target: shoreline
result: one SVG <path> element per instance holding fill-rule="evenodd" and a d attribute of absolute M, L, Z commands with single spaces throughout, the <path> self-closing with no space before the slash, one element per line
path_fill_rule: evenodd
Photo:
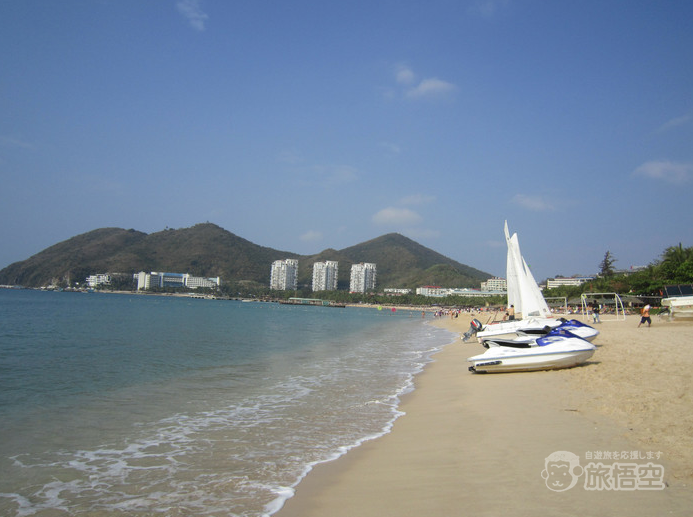
<path fill-rule="evenodd" d="M 331 458 L 317 460 L 306 465 L 305 470 L 295 483 L 278 492 L 276 498 L 265 506 L 262 515 L 266 517 L 270 515 L 277 516 L 285 506 L 287 501 L 291 500 L 295 495 L 297 488 L 302 486 L 306 478 L 312 476 L 315 469 L 322 468 L 345 459 L 353 452 L 368 444 L 379 440 L 391 433 L 398 420 L 406 414 L 401 410 L 402 401 L 406 400 L 416 389 L 416 380 L 430 363 L 435 360 L 435 355 L 441 352 L 447 344 L 445 344 L 428 351 L 427 356 L 427 361 L 418 372 L 413 372 L 405 385 L 401 386 L 393 396 L 398 401 L 398 405 L 393 405 L 389 421 L 378 431 L 362 437 L 355 442 L 340 447 L 333 454 Z"/>
<path fill-rule="evenodd" d="M 477 342 L 463 343 L 458 338 L 443 348 L 414 380 L 415 389 L 403 396 L 399 408 L 402 413 L 388 434 L 362 444 L 334 461 L 316 465 L 295 488 L 295 493 L 274 516 L 278 517 L 444 515 L 464 513 L 487 515 L 573 514 L 688 515 L 693 502 L 691 462 L 690 395 L 685 390 L 686 371 L 671 375 L 663 365 L 656 375 L 640 378 L 639 364 L 646 361 L 650 348 L 683 347 L 693 328 L 689 322 L 665 322 L 655 317 L 652 328 L 637 328 L 637 317 L 631 316 L 624 322 L 605 322 L 597 327 L 602 333 L 595 341 L 598 351 L 586 365 L 566 370 L 478 375 L 468 372 L 466 358 L 483 350 Z M 550 490 L 541 476 L 547 456 L 562 449 L 580 456 L 581 467 L 590 463 L 589 457 L 637 451 L 652 458 L 636 461 L 664 466 L 664 490 L 586 490 L 581 484 L 561 493 Z M 449 330 L 458 336 L 467 330 L 471 316 L 465 314 L 456 319 L 437 319 L 431 323 Z M 665 413 L 656 409 L 667 392 L 661 385 L 672 380 L 684 394 L 671 402 Z M 644 393 L 647 407 L 639 406 L 634 392 Z M 693 355 L 686 351 L 686 365 L 693 363 Z M 623 462 L 602 460 L 606 464 Z"/>

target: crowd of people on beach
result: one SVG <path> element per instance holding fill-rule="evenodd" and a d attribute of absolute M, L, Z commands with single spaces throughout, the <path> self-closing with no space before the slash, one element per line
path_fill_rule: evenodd
<path fill-rule="evenodd" d="M 455 309 L 447 308 L 442 308 L 434 312 L 434 318 L 440 318 L 449 317 L 452 319 L 457 318 L 462 311 L 462 309 L 453 308 Z"/>
<path fill-rule="evenodd" d="M 465 306 L 466 307 L 438 307 L 433 313 L 434 319 L 447 318 L 454 319 L 463 313 L 473 315 L 490 314 L 494 313 L 493 320 L 500 320 L 505 321 L 515 319 L 514 307 L 510 306 L 506 308 Z M 595 300 L 587 305 L 585 313 L 583 307 L 577 306 L 568 306 L 564 308 L 550 308 L 552 314 L 557 314 L 576 315 L 585 314 L 592 319 L 593 324 L 601 323 L 601 314 L 611 314 L 615 312 L 615 307 L 606 304 L 602 305 Z M 641 321 L 638 327 L 646 323 L 648 327 L 652 324 L 650 313 L 652 308 L 649 304 L 639 309 L 625 308 L 625 314 L 641 313 Z M 422 318 L 426 317 L 427 311 L 422 310 Z"/>
<path fill-rule="evenodd" d="M 448 317 L 452 319 L 459 317 L 459 315 L 463 313 L 473 315 L 484 313 L 498 312 L 500 310 L 496 308 L 491 308 L 468 306 L 462 307 L 439 307 L 433 312 L 434 318 L 443 318 Z M 422 316 L 425 316 L 425 311 L 422 311 Z"/>

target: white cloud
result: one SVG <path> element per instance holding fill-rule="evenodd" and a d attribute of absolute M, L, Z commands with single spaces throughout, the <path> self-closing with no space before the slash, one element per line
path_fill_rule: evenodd
<path fill-rule="evenodd" d="M 661 125 L 656 131 L 658 133 L 662 133 L 675 128 L 689 123 L 693 118 L 689 115 L 686 115 L 674 118 Z"/>
<path fill-rule="evenodd" d="M 302 234 L 299 238 L 300 240 L 306 242 L 314 242 L 322 239 L 323 236 L 321 232 L 312 230 L 310 230 Z"/>
<path fill-rule="evenodd" d="M 516 194 L 513 198 L 513 202 L 518 205 L 526 209 L 533 211 L 549 211 L 554 210 L 554 206 L 550 203 L 539 196 L 530 196 L 522 194 Z"/>
<path fill-rule="evenodd" d="M 199 4 L 199 0 L 179 0 L 176 4 L 177 9 L 188 21 L 195 30 L 201 31 L 205 31 L 205 25 L 208 15 L 203 12 Z"/>
<path fill-rule="evenodd" d="M 326 166 L 318 166 L 314 166 L 314 170 L 319 174 L 321 182 L 326 186 L 330 187 L 338 185 L 341 185 L 355 181 L 358 179 L 357 169 L 348 165 Z"/>
<path fill-rule="evenodd" d="M 446 81 L 435 78 L 429 78 L 421 81 L 417 86 L 410 89 L 405 93 L 405 97 L 412 99 L 438 97 L 446 95 L 455 91 L 456 89 L 455 85 Z"/>
<path fill-rule="evenodd" d="M 404 65 L 399 65 L 396 69 L 396 79 L 397 83 L 402 84 L 412 84 L 415 80 L 415 75 L 413 71 L 408 67 Z"/>
<path fill-rule="evenodd" d="M 383 89 L 383 96 L 388 99 L 393 99 L 401 95 L 406 98 L 411 99 L 416 99 L 442 97 L 454 92 L 457 88 L 454 84 L 435 77 L 418 80 L 412 68 L 406 65 L 401 64 L 394 66 L 395 74 L 395 80 L 398 87 L 394 88 L 387 88 Z"/>
<path fill-rule="evenodd" d="M 681 184 L 687 182 L 693 174 L 693 164 L 687 163 L 677 163 L 669 161 L 662 160 L 646 162 L 634 170 L 633 175 L 644 177 L 656 180 L 660 180 L 674 184 Z"/>
<path fill-rule="evenodd" d="M 436 199 L 434 195 L 418 194 L 414 194 L 416 195 L 406 196 L 400 200 L 400 204 L 407 205 L 420 205 L 427 204 L 432 202 Z"/>
<path fill-rule="evenodd" d="M 383 225 L 402 225 L 415 224 L 420 222 L 422 218 L 419 214 L 409 209 L 405 208 L 388 207 L 381 210 L 373 215 L 372 219 L 376 224 Z"/>
<path fill-rule="evenodd" d="M 276 160 L 283 165 L 291 173 L 292 181 L 297 182 L 307 187 L 313 188 L 332 189 L 339 188 L 359 180 L 359 169 L 345 164 L 337 165 L 311 163 L 310 157 L 304 157 L 297 151 L 291 149 L 287 149 L 280 152 Z"/>
<path fill-rule="evenodd" d="M 479 13 L 482 17 L 489 18 L 494 16 L 501 10 L 505 9 L 508 4 L 508 0 L 478 0 L 472 6 L 471 11 Z"/>

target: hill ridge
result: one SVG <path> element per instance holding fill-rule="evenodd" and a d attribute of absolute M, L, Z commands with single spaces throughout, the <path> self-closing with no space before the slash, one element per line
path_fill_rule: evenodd
<path fill-rule="evenodd" d="M 224 283 L 238 282 L 268 286 L 272 261 L 292 257 L 299 260 L 299 284 L 310 286 L 312 275 L 312 264 L 317 261 L 334 260 L 339 261 L 339 288 L 348 288 L 350 266 L 355 263 L 372 262 L 378 265 L 378 287 L 415 287 L 434 284 L 449 287 L 478 287 L 480 281 L 490 278 L 490 274 L 451 259 L 399 233 L 389 233 L 340 250 L 329 248 L 313 255 L 302 255 L 258 245 L 210 222 L 179 229 L 166 229 L 148 234 L 137 230 L 112 227 L 100 228 L 83 233 L 50 246 L 25 260 L 13 263 L 0 271 L 0 284 L 38 287 L 61 282 L 83 282 L 88 275 L 107 272 L 131 274 L 140 271 L 186 272 L 196 276 L 221 277 Z"/>

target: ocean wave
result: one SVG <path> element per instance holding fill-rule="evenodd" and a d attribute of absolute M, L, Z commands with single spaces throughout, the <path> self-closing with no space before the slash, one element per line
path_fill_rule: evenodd
<path fill-rule="evenodd" d="M 329 326 L 308 345 L 278 348 L 249 362 L 247 353 L 238 364 L 187 370 L 183 376 L 128 391 L 126 404 L 118 406 L 113 392 L 102 402 L 77 407 L 63 418 L 70 420 L 77 436 L 58 436 L 42 445 L 12 455 L 6 479 L 0 483 L 0 515 L 24 517 L 52 510 L 78 515 L 110 514 L 221 515 L 256 516 L 274 514 L 294 492 L 297 485 L 316 464 L 336 459 L 361 444 L 388 433 L 402 412 L 398 409 L 401 396 L 413 390 L 414 378 L 448 339 L 447 334 L 415 322 L 389 318 L 387 323 L 364 325 L 356 332 L 329 333 Z M 99 427 L 89 428 L 108 410 L 115 413 Z M 146 417 L 152 407 L 164 416 L 149 421 Z M 276 325 L 283 311 L 273 311 Z"/>

